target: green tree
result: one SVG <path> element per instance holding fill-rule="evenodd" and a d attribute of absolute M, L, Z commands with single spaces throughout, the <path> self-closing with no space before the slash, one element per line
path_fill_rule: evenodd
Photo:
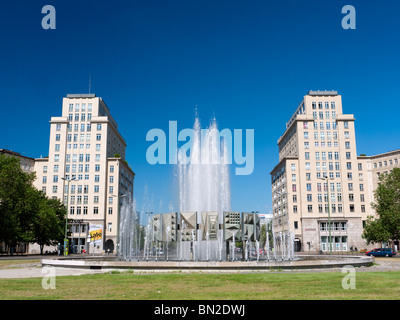
<path fill-rule="evenodd" d="M 51 199 L 46 197 L 43 193 L 38 191 L 38 207 L 36 213 L 33 218 L 33 229 L 32 242 L 35 242 L 39 244 L 41 254 L 43 254 L 43 247 L 46 245 L 54 245 L 62 241 L 65 231 L 65 215 L 66 211 L 65 206 L 61 203 L 59 199 Z"/>
<path fill-rule="evenodd" d="M 400 168 L 395 168 L 388 174 L 381 174 L 379 180 L 379 184 L 374 193 L 375 199 L 375 203 L 371 204 L 376 212 L 376 217 L 369 216 L 364 228 L 363 237 L 369 243 L 387 242 L 392 241 L 399 240 L 400 232 Z"/>
<path fill-rule="evenodd" d="M 42 192 L 37 190 L 32 184 L 35 178 L 35 173 L 27 173 L 22 170 L 18 158 L 0 154 L 0 241 L 4 241 L 9 248 L 16 245 L 19 242 L 36 242 L 41 246 L 41 253 L 44 245 L 50 245 L 61 239 L 64 233 L 63 225 L 65 225 L 65 207 L 60 201 L 47 198 Z"/>
<path fill-rule="evenodd" d="M 0 239 L 4 241 L 7 245 L 12 246 L 21 241 L 28 242 L 31 235 L 31 216 L 34 205 L 32 197 L 32 183 L 35 178 L 35 173 L 27 173 L 22 170 L 18 158 L 0 154 Z"/>

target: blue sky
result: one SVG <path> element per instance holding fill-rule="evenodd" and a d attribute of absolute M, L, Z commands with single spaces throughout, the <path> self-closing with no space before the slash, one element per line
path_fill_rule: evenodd
<path fill-rule="evenodd" d="M 342 95 L 344 112 L 354 114 L 356 119 L 356 137 L 358 153 L 375 154 L 400 148 L 398 119 L 400 115 L 399 92 L 400 23 L 398 19 L 400 3 L 395 0 L 381 2 L 368 0 L 358 1 L 323 0 L 291 1 L 287 0 L 273 1 L 236 0 L 106 1 L 78 0 L 16 1 L 4 0 L 0 13 L 0 36 L 2 49 L 0 55 L 0 82 L 2 121 L 0 128 L 0 148 L 7 148 L 35 158 L 48 155 L 49 117 L 61 115 L 61 99 L 68 93 L 87 93 L 89 74 L 92 78 L 91 91 L 105 100 L 127 143 L 127 160 L 136 174 L 135 195 L 139 210 L 167 211 L 170 203 L 177 209 L 173 165 L 149 165 L 146 161 L 146 151 L 150 144 L 146 139 L 146 133 L 155 127 L 168 131 L 168 121 L 177 120 L 179 130 L 193 127 L 195 106 L 204 128 L 214 115 L 221 129 L 255 129 L 255 168 L 250 176 L 231 176 L 232 210 L 269 212 L 271 208 L 270 178 L 269 173 L 278 162 L 277 140 L 284 131 L 286 122 L 309 90 L 337 90 Z M 345 30 L 341 27 L 342 7 L 348 4 L 356 7 L 357 30 Z M 56 8 L 56 30 L 42 30 L 42 7 L 49 4 Z"/>

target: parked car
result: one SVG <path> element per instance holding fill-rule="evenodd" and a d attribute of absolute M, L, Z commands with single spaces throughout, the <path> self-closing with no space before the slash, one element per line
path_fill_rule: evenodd
<path fill-rule="evenodd" d="M 377 257 L 391 257 L 394 255 L 396 255 L 396 253 L 393 249 L 389 248 L 377 248 L 370 251 L 366 252 L 366 255 L 371 256 L 371 255 Z"/>

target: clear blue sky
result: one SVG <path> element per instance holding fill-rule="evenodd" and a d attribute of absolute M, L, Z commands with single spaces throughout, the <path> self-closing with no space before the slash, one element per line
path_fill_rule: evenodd
<path fill-rule="evenodd" d="M 355 114 L 358 153 L 375 154 L 400 148 L 399 58 L 400 54 L 400 4 L 398 0 L 377 1 L 305 0 L 301 1 L 209 0 L 80 1 L 74 0 L 19 1 L 3 0 L 0 12 L 0 37 L 1 41 L 0 78 L 1 106 L 0 147 L 14 150 L 28 156 L 36 157 L 48 155 L 49 121 L 51 116 L 60 116 L 62 98 L 68 93 L 88 93 L 88 74 L 92 75 L 92 92 L 103 98 L 109 107 L 127 143 L 127 160 L 136 173 L 135 195 L 139 208 L 167 212 L 170 201 L 176 209 L 173 165 L 150 166 L 146 161 L 146 150 L 151 143 L 145 141 L 146 133 L 153 128 L 168 129 L 168 120 L 178 120 L 178 130 L 193 127 L 195 105 L 204 127 L 215 114 L 221 129 L 255 129 L 255 170 L 250 176 L 231 176 L 232 210 L 269 212 L 271 208 L 270 178 L 269 173 L 278 161 L 277 139 L 284 132 L 285 124 L 308 90 L 338 90 L 343 98 L 344 112 Z M 345 30 L 341 28 L 342 7 L 348 4 L 354 5 L 357 11 L 357 30 Z M 48 3 L 56 8 L 56 30 L 42 30 L 42 7 Z"/>

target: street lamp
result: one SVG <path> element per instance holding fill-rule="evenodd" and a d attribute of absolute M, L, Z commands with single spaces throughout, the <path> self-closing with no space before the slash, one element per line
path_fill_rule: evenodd
<path fill-rule="evenodd" d="M 117 199 L 117 233 L 117 248 L 116 253 L 118 257 L 119 249 L 119 231 L 119 227 L 120 221 L 119 223 L 120 217 L 120 199 L 126 197 L 127 195 L 125 194 L 121 194 L 123 195 L 112 195 L 112 197 L 116 197 Z"/>
<path fill-rule="evenodd" d="M 328 176 L 323 176 L 325 177 L 318 177 L 318 179 L 326 181 L 328 194 L 328 223 L 329 237 L 328 241 L 329 243 L 330 255 L 332 255 L 331 230 L 330 210 L 330 205 L 329 200 L 330 196 L 329 191 L 329 187 L 328 180 L 332 180 L 333 179 L 326 177 Z"/>
<path fill-rule="evenodd" d="M 68 205 L 69 201 L 69 185 L 71 181 L 75 181 L 76 179 L 75 177 L 71 179 L 64 177 L 60 178 L 65 181 L 67 181 L 67 197 L 66 210 L 67 208 L 66 217 L 65 231 L 64 244 L 64 256 L 66 257 L 68 254 L 68 244 L 67 233 L 67 229 L 68 215 L 69 209 Z"/>

